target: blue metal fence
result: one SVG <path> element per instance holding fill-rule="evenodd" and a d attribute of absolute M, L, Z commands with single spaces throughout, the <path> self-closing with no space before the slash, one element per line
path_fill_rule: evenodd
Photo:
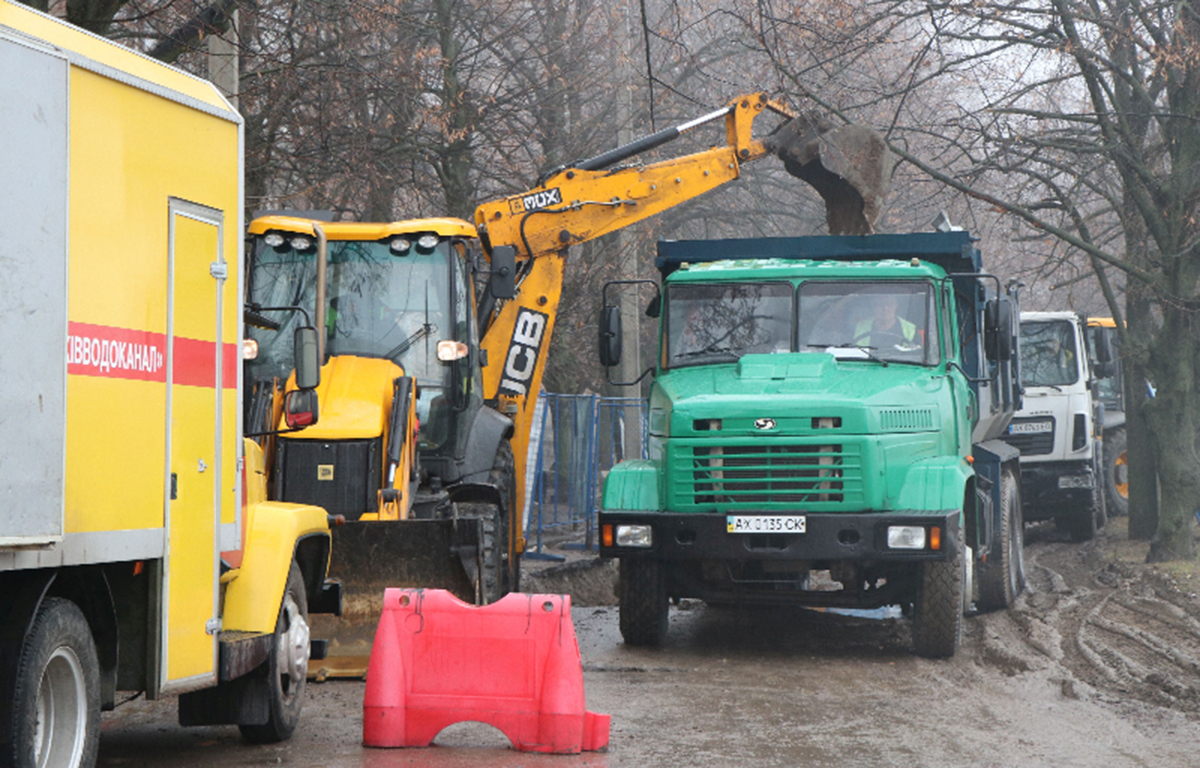
<path fill-rule="evenodd" d="M 571 528 L 572 532 L 583 533 L 583 546 L 591 550 L 595 543 L 595 525 L 603 479 L 612 466 L 623 459 L 645 457 L 647 441 L 647 401 L 641 398 L 616 398 L 585 395 L 552 394 L 543 392 L 537 407 L 540 411 L 534 431 L 529 464 L 533 469 L 531 478 L 527 477 L 530 501 L 526 532 L 531 557 L 543 553 L 543 537 L 549 530 Z M 634 440 L 626 440 L 626 429 L 636 429 Z M 634 449 L 627 455 L 626 445 L 633 443 Z"/>

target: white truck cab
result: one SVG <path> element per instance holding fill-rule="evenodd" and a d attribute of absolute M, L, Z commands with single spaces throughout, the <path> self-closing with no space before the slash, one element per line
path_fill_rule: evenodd
<path fill-rule="evenodd" d="M 1003 439 L 1020 450 L 1022 507 L 1026 521 L 1053 520 L 1077 541 L 1089 540 L 1106 523 L 1099 426 L 1103 421 L 1095 391 L 1099 367 L 1112 365 L 1103 349 L 1097 352 L 1098 362 L 1091 361 L 1085 340 L 1086 318 L 1071 312 L 1021 312 L 1020 369 L 1025 406 L 1015 414 Z"/>

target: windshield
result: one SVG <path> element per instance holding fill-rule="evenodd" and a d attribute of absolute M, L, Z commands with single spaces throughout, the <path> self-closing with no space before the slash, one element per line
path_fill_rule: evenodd
<path fill-rule="evenodd" d="M 328 250 L 326 331 L 326 356 L 351 355 L 392 359 L 416 380 L 420 394 L 417 408 L 425 438 L 430 401 L 444 389 L 450 368 L 436 359 L 437 340 L 456 338 L 449 302 L 449 243 L 443 242 L 429 251 L 415 247 L 398 255 L 384 243 L 360 241 L 329 241 Z M 264 307 L 299 306 L 312 313 L 315 305 L 316 250 L 300 251 L 262 246 L 260 239 L 251 277 L 250 301 Z M 253 380 L 288 377 L 293 367 L 292 332 L 302 320 L 300 313 L 264 312 L 284 325 L 280 332 L 249 328 L 249 334 L 259 343 L 259 355 L 249 368 Z"/>
<path fill-rule="evenodd" d="M 1072 324 L 1065 321 L 1022 322 L 1020 328 L 1020 359 L 1022 382 L 1023 386 L 1061 386 L 1073 384 L 1078 380 L 1077 354 Z"/>
<path fill-rule="evenodd" d="M 879 360 L 932 365 L 940 360 L 933 286 L 925 281 L 808 281 L 801 285 L 799 291 L 798 322 L 800 351 L 829 351 L 840 359 L 874 358 Z"/>
<path fill-rule="evenodd" d="M 667 287 L 666 338 L 666 367 L 674 367 L 734 360 L 744 354 L 792 351 L 791 328 L 793 289 L 789 283 L 673 284 Z"/>

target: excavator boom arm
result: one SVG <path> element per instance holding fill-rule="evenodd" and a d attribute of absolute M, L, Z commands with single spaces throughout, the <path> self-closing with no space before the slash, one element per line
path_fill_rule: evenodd
<path fill-rule="evenodd" d="M 656 133 L 554 173 L 539 186 L 517 195 L 482 204 L 475 211 L 476 226 L 492 245 L 511 245 L 517 249 L 517 259 L 538 258 L 595 238 L 659 214 L 739 177 L 741 165 L 769 154 L 762 142 L 751 138 L 752 122 L 765 110 L 791 117 L 791 112 L 762 93 L 739 97 L 722 109 L 683 124 Z M 608 166 L 665 143 L 694 128 L 723 117 L 726 125 L 726 145 L 665 161 L 646 165 Z"/>

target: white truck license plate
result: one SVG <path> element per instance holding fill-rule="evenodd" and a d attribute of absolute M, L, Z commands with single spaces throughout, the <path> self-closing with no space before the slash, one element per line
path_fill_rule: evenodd
<path fill-rule="evenodd" d="M 787 533 L 802 534 L 806 532 L 806 517 L 802 515 L 727 515 L 727 532 L 751 534 L 762 533 Z"/>
<path fill-rule="evenodd" d="M 1052 431 L 1052 422 L 1048 421 L 1036 421 L 1038 422 L 1011 423 L 1009 427 L 1009 434 L 1015 434 L 1046 433 Z"/>

